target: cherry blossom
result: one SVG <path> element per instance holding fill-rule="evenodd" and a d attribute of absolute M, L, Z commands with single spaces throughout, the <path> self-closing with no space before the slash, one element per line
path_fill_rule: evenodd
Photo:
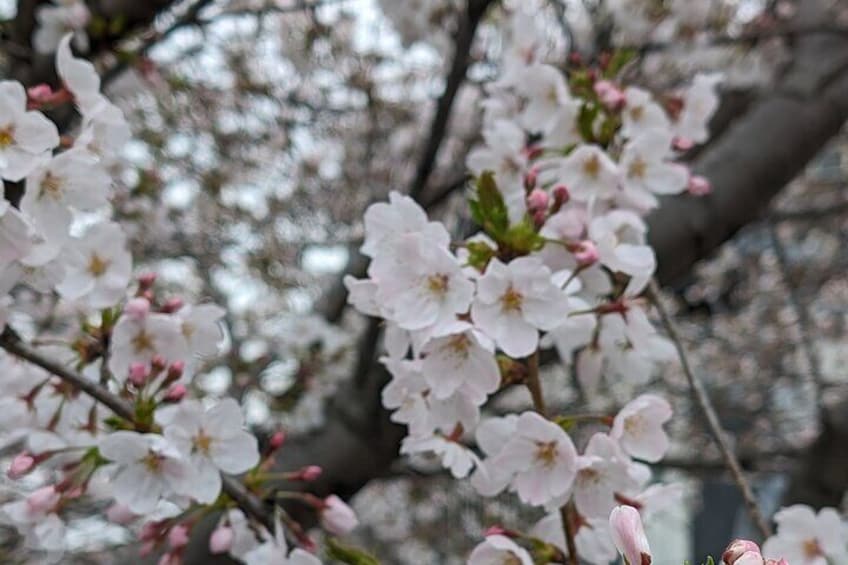
<path fill-rule="evenodd" d="M 157 413 L 157 420 L 163 425 L 165 438 L 182 453 L 191 465 L 193 474 L 191 495 L 201 503 L 211 503 L 219 496 L 222 482 L 219 471 L 232 474 L 246 472 L 259 462 L 259 453 L 255 436 L 244 429 L 244 418 L 240 407 L 234 399 L 227 398 L 205 410 L 198 400 L 186 400 L 176 405 L 163 407 Z"/>
<path fill-rule="evenodd" d="M 618 554 L 611 537 L 609 521 L 606 517 L 602 519 L 596 518 L 581 518 L 575 538 L 576 549 L 580 558 L 594 565 L 607 565 L 616 558 Z M 533 526 L 529 533 L 538 538 L 557 547 L 567 556 L 568 552 L 562 525 L 562 520 L 559 510 L 548 514 Z"/>
<path fill-rule="evenodd" d="M 670 122 L 665 112 L 654 100 L 650 93 L 637 87 L 627 87 L 625 91 L 625 107 L 622 113 L 622 135 L 627 138 L 633 138 L 643 133 L 655 130 L 667 132 L 670 128 Z"/>
<path fill-rule="evenodd" d="M 471 316 L 476 326 L 493 339 L 499 348 L 512 357 L 521 357 L 529 355 L 537 348 L 539 341 L 539 330 L 549 330 L 561 325 L 568 313 L 568 305 L 562 298 L 561 291 L 552 283 L 550 270 L 537 258 L 524 257 L 513 260 L 507 266 L 497 259 L 492 260 L 478 283 L 477 295 L 471 309 Z"/>
<path fill-rule="evenodd" d="M 524 412 L 517 421 L 515 434 L 504 446 L 493 463 L 514 476 L 511 483 L 522 502 L 533 505 L 543 505 L 552 500 L 561 497 L 570 491 L 577 473 L 577 453 L 569 436 L 558 426 L 534 412 Z"/>
<path fill-rule="evenodd" d="M 624 197 L 641 209 L 650 209 L 658 206 L 658 201 L 654 195 L 677 194 L 684 191 L 688 187 L 689 173 L 684 166 L 669 162 L 672 137 L 670 130 L 650 129 L 635 137 L 625 145 L 620 161 L 621 183 L 624 190 Z"/>
<path fill-rule="evenodd" d="M 132 271 L 131 256 L 126 248 L 126 238 L 120 227 L 115 223 L 103 222 L 88 227 L 81 237 L 75 240 L 61 260 L 65 270 L 65 275 L 62 281 L 56 288 L 63 297 L 73 300 L 84 299 L 93 308 L 101 309 L 114 305 L 125 295 Z"/>
<path fill-rule="evenodd" d="M 608 199 L 614 196 L 617 190 L 619 173 L 617 165 L 601 147 L 594 145 L 580 145 L 565 158 L 548 161 L 548 167 L 540 175 L 540 180 L 544 183 L 562 183 L 567 187 L 571 196 L 578 201 L 587 202 L 600 199 Z"/>
<path fill-rule="evenodd" d="M 182 495 L 189 495 L 197 490 L 193 469 L 175 446 L 162 436 L 157 434 L 143 434 L 126 431 L 118 431 L 105 436 L 99 443 L 100 452 L 103 457 L 117 464 L 113 481 L 113 494 L 117 502 L 124 505 L 137 514 L 146 514 L 152 512 L 161 498 L 175 494 Z"/>
<path fill-rule="evenodd" d="M 89 44 L 87 35 L 84 31 L 89 22 L 91 15 L 89 10 L 84 1 L 80 0 L 59 0 L 57 5 L 45 5 L 38 8 L 36 15 L 38 26 L 33 36 L 33 45 L 39 53 L 46 54 L 54 52 L 62 39 L 69 31 L 76 32 L 73 36 L 75 45 L 78 49 L 87 50 Z"/>
<path fill-rule="evenodd" d="M 774 519 L 777 525 L 777 534 L 765 541 L 762 547 L 762 553 L 767 558 L 784 559 L 793 565 L 826 565 L 830 563 L 839 563 L 848 562 L 848 527 L 836 511 L 831 508 L 824 508 L 817 513 L 806 505 L 794 505 L 783 509 L 775 514 Z"/>
<path fill-rule="evenodd" d="M 625 451 L 634 457 L 650 462 L 660 461 L 668 448 L 669 440 L 662 426 L 671 418 L 672 410 L 668 402 L 661 397 L 651 394 L 643 394 L 630 402 L 622 408 L 616 416 L 609 436 L 617 440 Z"/>
<path fill-rule="evenodd" d="M 268 537 L 265 542 L 245 553 L 241 558 L 247 565 L 320 565 L 321 561 L 313 555 L 299 548 L 289 552 L 282 526 L 277 522 L 274 537 Z"/>
<path fill-rule="evenodd" d="M 473 550 L 467 561 L 467 565 L 500 565 L 506 563 L 520 565 L 533 565 L 533 561 L 530 555 L 527 551 L 505 536 L 499 535 L 490 535 Z"/>
<path fill-rule="evenodd" d="M 353 510 L 343 501 L 337 495 L 331 495 L 324 500 L 324 506 L 321 512 L 321 523 L 323 528 L 330 533 L 337 535 L 344 535 L 356 528 L 359 522 Z"/>
<path fill-rule="evenodd" d="M 35 111 L 27 111 L 27 97 L 23 86 L 13 81 L 1 81 L 0 86 L 0 178 L 12 181 L 19 181 L 25 177 L 50 156 L 48 152 L 59 144 L 59 136 L 55 125 L 42 114 Z"/>
<path fill-rule="evenodd" d="M 431 340 L 422 348 L 421 370 L 431 392 L 436 398 L 443 399 L 450 397 L 460 389 L 477 404 L 483 404 L 488 396 L 497 390 L 500 384 L 500 372 L 493 353 L 493 344 L 482 334 L 471 330 L 470 325 L 466 325 L 467 329 L 462 332 Z"/>

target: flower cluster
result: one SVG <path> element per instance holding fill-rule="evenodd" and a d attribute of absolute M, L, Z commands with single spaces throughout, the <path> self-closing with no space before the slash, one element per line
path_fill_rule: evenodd
<path fill-rule="evenodd" d="M 179 563 L 194 525 L 209 511 L 226 511 L 209 542 L 212 552 L 228 552 L 247 563 L 315 564 L 319 559 L 303 549 L 288 550 L 286 536 L 309 550 L 315 545 L 296 522 L 282 523 L 255 509 L 260 503 L 239 508 L 269 480 L 314 481 L 322 470 L 313 466 L 285 474 L 270 472 L 284 436 L 276 435 L 262 452 L 255 436 L 246 429 L 242 409 L 235 399 L 210 400 L 191 397 L 192 378 L 205 360 L 218 353 L 224 337 L 221 322 L 225 310 L 213 304 L 186 304 L 179 298 L 163 298 L 155 288 L 156 276 L 148 273 L 133 280 L 132 259 L 122 227 L 111 220 L 109 167 L 131 134 L 121 111 L 100 93 L 100 78 L 91 64 L 72 55 L 70 33 L 58 41 L 55 67 L 64 87 L 56 92 L 44 85 L 26 91 L 18 82 L 0 82 L 0 178 L 23 183 L 24 193 L 17 207 L 4 198 L 0 203 L 0 324 L 5 327 L 17 305 L 13 298 L 26 288 L 43 293 L 54 292 L 82 317 L 70 340 L 40 348 L 20 359 L 4 353 L 0 357 L 5 393 L 0 414 L 1 429 L 24 443 L 24 450 L 14 458 L 7 475 L 16 480 L 37 469 L 46 471 L 51 481 L 23 499 L 0 506 L 0 519 L 20 530 L 29 548 L 48 552 L 47 559 L 60 558 L 65 545 L 65 511 L 83 496 L 112 502 L 106 517 L 121 524 L 138 524 L 142 553 L 163 552 L 163 563 Z M 329 533 L 345 534 L 357 525 L 357 518 L 339 497 L 320 498 L 302 494 Z M 60 137 L 55 125 L 40 111 L 73 102 L 81 118 L 74 134 Z M 224 487 L 229 475 L 246 474 L 235 495 Z M 1 335 L 5 345 L 21 344 L 20 336 L 9 326 Z M 72 10 L 71 3 L 55 10 Z"/>

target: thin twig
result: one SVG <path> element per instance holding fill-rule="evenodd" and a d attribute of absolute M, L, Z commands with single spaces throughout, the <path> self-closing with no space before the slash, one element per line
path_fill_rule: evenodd
<path fill-rule="evenodd" d="M 61 364 L 46 357 L 22 341 L 15 331 L 7 326 L 0 335 L 0 348 L 45 370 L 84 392 L 113 411 L 117 415 L 131 422 L 135 422 L 135 414 L 132 406 L 105 388 L 77 373 L 68 369 Z M 273 531 L 274 525 L 270 513 L 266 511 L 262 502 L 251 493 L 239 482 L 231 476 L 221 474 L 223 491 L 247 514 L 263 524 L 269 531 Z"/>
<path fill-rule="evenodd" d="M 694 397 L 705 417 L 710 431 L 716 441 L 725 463 L 742 495 L 752 520 L 765 539 L 772 535 L 772 529 L 762 514 L 758 506 L 752 489 L 744 474 L 738 459 L 730 447 L 724 430 L 715 409 L 701 380 L 696 376 L 689 363 L 687 354 L 683 346 L 675 325 L 661 301 L 659 288 L 655 280 L 652 280 L 649 288 L 648 293 L 658 312 L 663 326 L 669 337 L 673 342 L 680 360 L 682 368 L 690 386 Z"/>

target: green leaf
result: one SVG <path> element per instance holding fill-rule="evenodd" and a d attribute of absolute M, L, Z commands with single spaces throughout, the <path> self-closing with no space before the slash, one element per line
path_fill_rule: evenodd
<path fill-rule="evenodd" d="M 536 229 L 526 217 L 521 222 L 510 227 L 503 235 L 500 240 L 512 251 L 518 255 L 526 255 L 534 251 L 540 250 L 545 244 L 544 238 L 537 233 Z"/>
<path fill-rule="evenodd" d="M 483 272 L 491 259 L 497 255 L 497 250 L 490 247 L 487 243 L 480 241 L 471 241 L 466 244 L 466 249 L 469 251 L 468 264 L 481 272 Z"/>
<path fill-rule="evenodd" d="M 600 106 L 596 103 L 588 102 L 581 106 L 578 116 L 578 128 L 583 138 L 586 142 L 591 142 L 595 140 L 594 129 L 594 124 L 600 110 Z"/>
<path fill-rule="evenodd" d="M 604 72 L 605 78 L 613 78 L 618 74 L 620 70 L 637 56 L 637 49 L 618 49 L 614 51 Z"/>
<path fill-rule="evenodd" d="M 485 232 L 498 241 L 509 227 L 509 221 L 507 207 L 494 179 L 494 174 L 490 171 L 484 171 L 477 180 L 476 187 L 476 201 L 472 201 L 471 207 L 473 216 L 476 222 L 481 225 Z"/>
<path fill-rule="evenodd" d="M 327 542 L 327 554 L 328 558 L 350 565 L 380 565 L 379 561 L 374 557 L 362 550 L 352 546 L 342 544 L 336 539 L 330 538 Z"/>

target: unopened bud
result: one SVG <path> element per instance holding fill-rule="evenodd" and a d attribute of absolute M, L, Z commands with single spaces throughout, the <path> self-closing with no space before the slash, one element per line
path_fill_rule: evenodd
<path fill-rule="evenodd" d="M 584 268 L 595 264 L 599 259 L 599 252 L 594 242 L 590 240 L 585 240 L 578 243 L 574 252 L 574 256 L 577 261 L 579 266 Z"/>
<path fill-rule="evenodd" d="M 150 370 L 146 364 L 139 362 L 133 362 L 130 366 L 128 379 L 135 387 L 139 388 L 143 387 L 150 375 Z"/>
<path fill-rule="evenodd" d="M 269 446 L 274 450 L 278 449 L 282 446 L 286 439 L 286 435 L 284 431 L 281 430 L 274 433 L 271 438 L 269 442 Z"/>
<path fill-rule="evenodd" d="M 542 211 L 546 211 L 550 200 L 548 193 L 544 190 L 536 188 L 531 191 L 527 198 L 527 207 L 531 212 Z"/>
<path fill-rule="evenodd" d="M 689 194 L 696 196 L 703 196 L 711 193 L 712 189 L 710 181 L 705 177 L 698 175 L 692 175 L 689 180 L 687 189 Z"/>
<path fill-rule="evenodd" d="M 157 274 L 153 272 L 149 272 L 141 275 L 138 277 L 139 290 L 143 292 L 150 289 L 154 285 L 157 278 Z"/>
<path fill-rule="evenodd" d="M 685 137 L 675 136 L 672 141 L 672 145 L 675 150 L 682 151 L 688 151 L 694 146 L 694 142 L 690 139 Z"/>
<path fill-rule="evenodd" d="M 618 111 L 624 106 L 626 99 L 623 91 L 611 82 L 606 80 L 602 80 L 594 83 L 594 91 L 603 105 L 608 109 L 612 111 Z"/>
<path fill-rule="evenodd" d="M 167 300 L 160 310 L 164 313 L 173 313 L 179 310 L 183 307 L 184 303 L 183 299 L 176 297 L 174 297 Z"/>
<path fill-rule="evenodd" d="M 752 553 L 760 554 L 760 549 L 758 545 L 752 541 L 740 539 L 736 539 L 729 544 L 722 555 L 722 559 L 725 565 L 735 565 L 738 559 L 747 553 Z"/>
<path fill-rule="evenodd" d="M 14 457 L 7 473 L 7 476 L 11 479 L 15 480 L 21 478 L 32 470 L 35 465 L 35 460 L 28 452 L 23 452 Z"/>
<path fill-rule="evenodd" d="M 27 507 L 30 513 L 35 514 L 41 514 L 46 513 L 54 508 L 59 501 L 61 496 L 53 485 L 49 485 L 36 490 L 27 497 L 26 502 Z"/>
<path fill-rule="evenodd" d="M 552 207 L 552 213 L 555 213 L 559 211 L 563 205 L 567 203 L 570 199 L 570 194 L 566 186 L 562 185 L 558 185 L 553 189 L 554 203 Z"/>
<path fill-rule="evenodd" d="M 354 529 L 359 523 L 355 513 L 349 506 L 336 495 L 330 495 L 324 501 L 324 507 L 321 512 L 321 523 L 323 528 L 332 534 L 339 535 L 345 535 Z"/>
<path fill-rule="evenodd" d="M 538 169 L 534 167 L 529 170 L 525 175 L 524 180 L 524 185 L 525 191 L 529 192 L 534 190 L 536 186 L 538 178 Z"/>
<path fill-rule="evenodd" d="M 49 85 L 42 83 L 27 89 L 27 95 L 29 100 L 33 105 L 38 106 L 48 103 L 53 98 L 54 94 L 53 90 Z"/>
<path fill-rule="evenodd" d="M 227 553 L 231 548 L 233 543 L 234 535 L 233 528 L 223 525 L 216 528 L 211 534 L 209 546 L 211 553 L 216 554 Z"/>
<path fill-rule="evenodd" d="M 323 471 L 321 467 L 315 465 L 311 465 L 303 468 L 299 473 L 299 479 L 305 481 L 313 481 L 319 478 Z"/>
<path fill-rule="evenodd" d="M 178 524 L 170 529 L 168 535 L 168 541 L 171 548 L 176 550 L 185 547 L 189 541 L 189 529 L 187 525 L 183 524 Z"/>
<path fill-rule="evenodd" d="M 497 535 L 509 537 L 511 533 L 506 529 L 499 525 L 493 525 L 486 529 L 484 533 L 484 537 L 487 537 Z"/>
<path fill-rule="evenodd" d="M 572 51 L 568 56 L 568 61 L 571 65 L 576 66 L 583 66 L 583 58 L 580 53 L 576 51 Z"/>
<path fill-rule="evenodd" d="M 136 321 L 141 321 L 147 316 L 150 310 L 150 301 L 145 298 L 138 297 L 129 300 L 124 308 L 124 314 Z"/>
<path fill-rule="evenodd" d="M 170 382 L 179 380 L 183 376 L 185 369 L 185 362 L 181 361 L 174 361 L 168 368 L 167 375 L 166 379 Z"/>
<path fill-rule="evenodd" d="M 170 402 L 180 402 L 184 398 L 187 393 L 187 389 L 184 384 L 178 383 L 174 383 L 167 391 L 165 395 L 164 400 Z"/>
<path fill-rule="evenodd" d="M 162 356 L 157 354 L 152 357 L 151 362 L 151 367 L 152 371 L 158 374 L 165 370 L 168 365 L 167 360 Z"/>

